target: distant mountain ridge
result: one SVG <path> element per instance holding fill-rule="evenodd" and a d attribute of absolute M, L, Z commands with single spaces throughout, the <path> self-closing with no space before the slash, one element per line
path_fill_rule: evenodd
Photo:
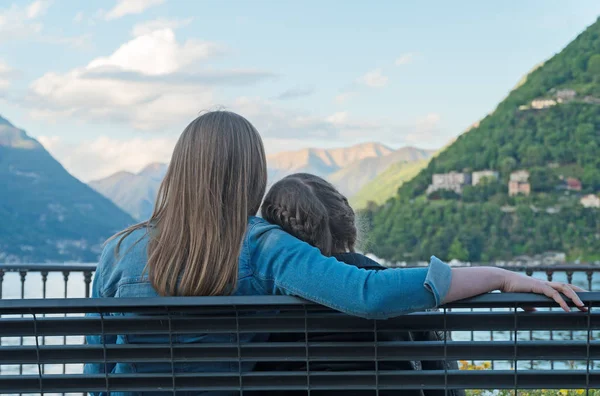
<path fill-rule="evenodd" d="M 54 261 L 58 262 L 73 261 L 85 262 L 97 260 L 103 242 L 114 233 L 131 224 L 133 220 L 130 216 L 115 206 L 112 202 L 72 176 L 45 150 L 41 144 L 4 118 L 0 117 L 0 215 L 2 219 L 0 223 L 0 262 L 41 262 Z"/>
<path fill-rule="evenodd" d="M 426 159 L 432 155 L 433 151 L 410 147 L 405 147 L 395 150 L 380 143 L 370 142 L 347 147 L 327 149 L 310 148 L 267 155 L 269 185 L 292 173 L 302 172 L 315 174 L 331 181 L 341 192 L 350 197 L 361 189 L 366 184 L 393 164 L 398 162 L 409 163 Z M 159 185 L 167 169 L 167 165 L 155 163 L 149 165 L 137 174 L 129 172 L 119 172 L 106 178 L 90 182 L 90 186 L 114 202 L 121 208 L 138 220 L 145 220 L 150 217 Z"/>
<path fill-rule="evenodd" d="M 382 144 L 373 142 L 354 145 L 349 147 L 328 149 L 308 148 L 295 151 L 287 151 L 281 152 L 267 156 L 270 180 L 274 181 L 278 180 L 289 174 L 301 172 L 310 173 L 323 177 L 330 175 L 351 164 L 367 158 L 377 158 L 386 156 L 394 152 L 394 150 Z"/>
<path fill-rule="evenodd" d="M 146 166 L 143 170 L 136 174 L 129 172 L 119 172 L 106 178 L 90 182 L 89 185 L 98 192 L 112 200 L 118 206 L 136 219 L 141 220 L 146 220 L 151 216 L 159 186 L 166 172 L 168 165 L 160 163 L 154 163 Z"/>

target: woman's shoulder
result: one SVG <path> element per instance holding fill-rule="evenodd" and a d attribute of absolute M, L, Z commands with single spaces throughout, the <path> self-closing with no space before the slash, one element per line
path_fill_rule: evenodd
<path fill-rule="evenodd" d="M 146 227 L 134 230 L 130 233 L 123 236 L 117 236 L 108 240 L 105 245 L 100 259 L 99 266 L 113 271 L 120 267 L 125 270 L 129 269 L 138 272 L 136 267 L 140 266 L 144 267 L 147 260 L 147 249 L 149 237 Z"/>

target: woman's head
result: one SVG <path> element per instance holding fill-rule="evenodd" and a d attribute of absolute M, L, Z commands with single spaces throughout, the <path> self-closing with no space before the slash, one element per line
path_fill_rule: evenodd
<path fill-rule="evenodd" d="M 148 251 L 147 269 L 150 280 L 157 291 L 163 295 L 215 295 L 226 294 L 234 290 L 238 274 L 238 262 L 242 241 L 246 230 L 248 216 L 256 214 L 265 191 L 267 174 L 264 150 L 260 135 L 250 122 L 235 113 L 223 111 L 207 112 L 198 117 L 185 128 L 176 145 L 165 177 L 160 186 L 154 211 L 149 222 L 153 229 Z M 147 224 L 143 223 L 132 228 L 141 228 Z"/>
<path fill-rule="evenodd" d="M 320 249 L 323 254 L 328 256 L 336 253 L 353 252 L 357 238 L 357 230 L 355 224 L 355 215 L 346 198 L 328 182 L 317 176 L 304 173 L 299 173 L 288 176 L 274 184 L 267 194 L 261 208 L 261 214 L 267 221 L 281 226 L 284 230 L 298 238 Z"/>

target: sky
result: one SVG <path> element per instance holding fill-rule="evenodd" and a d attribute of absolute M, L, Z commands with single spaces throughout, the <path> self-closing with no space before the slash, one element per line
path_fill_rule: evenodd
<path fill-rule="evenodd" d="M 341 147 L 374 140 L 395 148 L 407 145 L 438 149 L 493 110 L 522 77 L 536 65 L 554 55 L 600 16 L 600 0 L 530 0 L 526 1 L 434 0 L 407 1 L 217 0 L 0 0 L 0 114 L 41 142 L 72 174 L 86 182 L 123 170 L 137 172 L 150 162 L 167 162 L 180 132 L 202 111 L 227 108 L 248 118 L 261 133 L 268 153 L 311 147 Z"/>

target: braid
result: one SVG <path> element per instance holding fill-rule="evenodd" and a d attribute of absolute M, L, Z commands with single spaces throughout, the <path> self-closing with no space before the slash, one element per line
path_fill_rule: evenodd
<path fill-rule="evenodd" d="M 329 220 L 326 209 L 323 206 L 312 194 L 306 194 L 306 191 L 300 192 L 283 191 L 281 194 L 271 194 L 272 189 L 266 197 L 260 212 L 264 218 L 271 223 L 279 225 L 283 230 L 297 238 L 310 244 L 315 247 L 319 248 L 324 255 L 330 255 L 332 242 L 329 226 Z"/>

